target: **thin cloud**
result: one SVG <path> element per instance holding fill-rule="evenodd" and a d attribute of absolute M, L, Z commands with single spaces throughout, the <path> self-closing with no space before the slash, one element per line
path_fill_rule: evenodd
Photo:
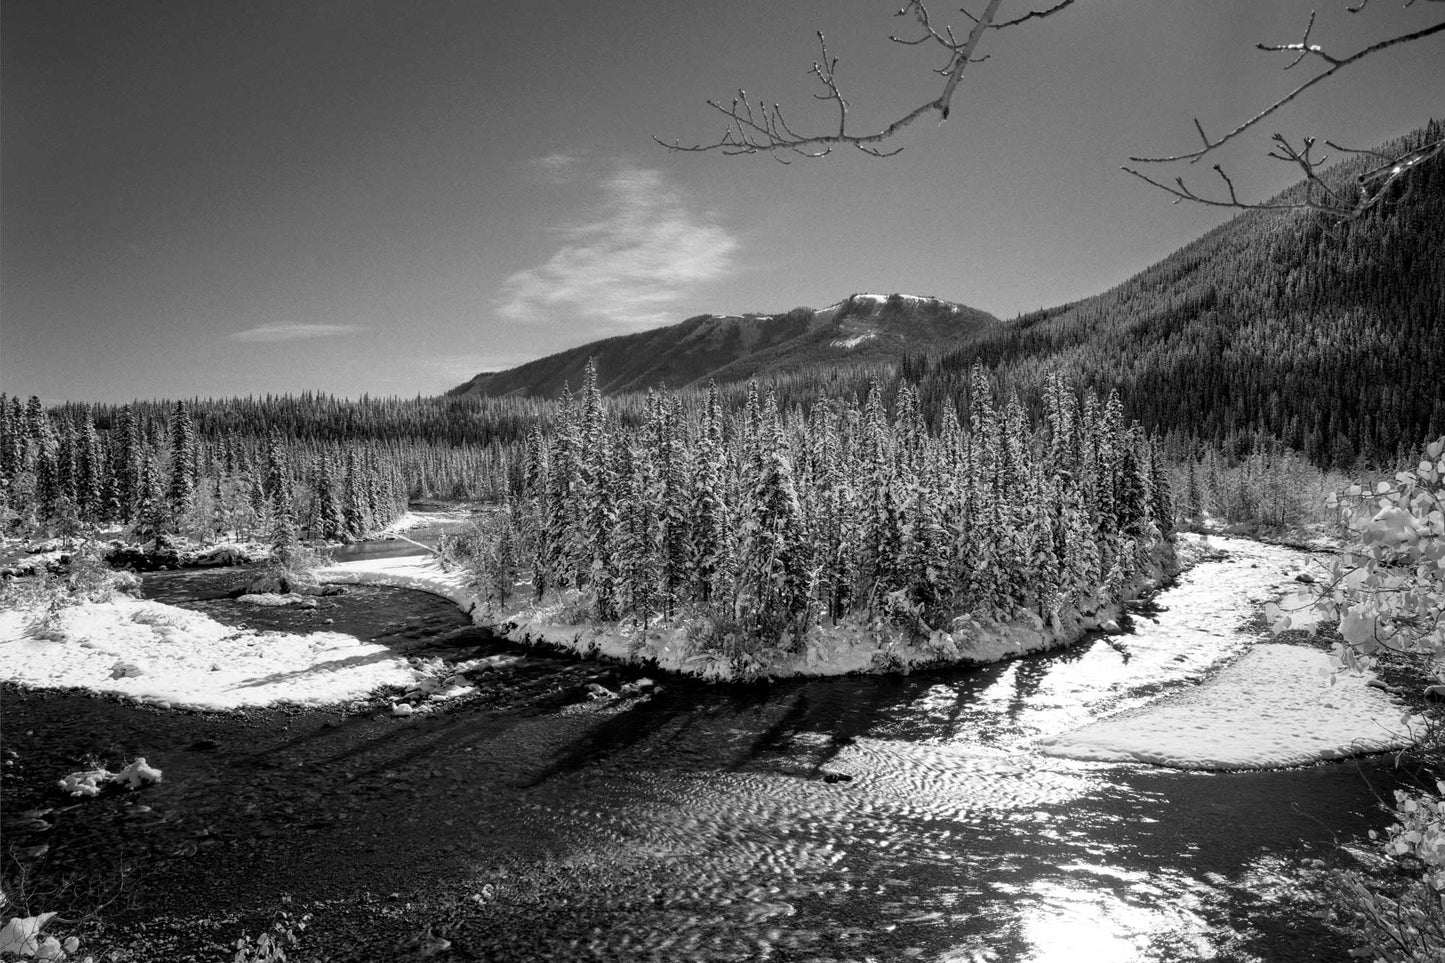
<path fill-rule="evenodd" d="M 564 153 L 554 153 L 536 159 L 532 162 L 538 167 L 547 171 L 554 172 L 563 170 L 576 164 L 580 159 L 577 155 Z"/>
<path fill-rule="evenodd" d="M 331 324 L 297 323 L 271 323 L 232 333 L 228 336 L 232 340 L 249 343 L 273 343 L 334 337 L 353 333 L 361 330 L 360 326 Z"/>
<path fill-rule="evenodd" d="M 674 321 L 670 311 L 695 285 L 717 279 L 731 271 L 739 242 L 712 217 L 691 211 L 681 193 L 666 183 L 661 171 L 624 165 L 600 181 L 601 202 L 596 220 L 566 225 L 560 230 L 566 242 L 543 264 L 507 277 L 498 310 L 501 316 L 513 321 L 538 322 L 584 319 L 613 330 L 635 330 Z"/>
<path fill-rule="evenodd" d="M 585 174 L 586 168 L 591 165 L 586 163 L 587 155 L 585 151 L 573 153 L 558 152 L 535 158 L 528 162 L 529 166 L 540 175 L 543 181 L 556 186 L 568 185 Z"/>

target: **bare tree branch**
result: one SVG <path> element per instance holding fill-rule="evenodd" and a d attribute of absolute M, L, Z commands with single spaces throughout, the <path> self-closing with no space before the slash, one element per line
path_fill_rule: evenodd
<path fill-rule="evenodd" d="M 726 118 L 726 128 L 716 141 L 685 146 L 675 139 L 671 144 L 653 135 L 654 141 L 671 150 L 683 152 L 719 151 L 729 155 L 769 152 L 777 156 L 789 154 L 815 158 L 829 154 L 834 146 L 849 145 L 873 156 L 884 157 L 898 153 L 903 147 L 892 147 L 892 139 L 924 115 L 937 112 L 941 123 L 948 119 L 951 103 L 967 66 L 987 58 L 974 56 L 981 39 L 987 29 L 1008 26 L 1064 9 L 1076 0 L 1062 0 L 1049 10 L 1019 18 L 1013 22 L 994 23 L 1001 0 L 988 0 L 981 15 L 972 18 L 972 26 L 964 40 L 958 41 L 950 27 L 936 28 L 922 0 L 910 0 L 896 15 L 911 15 L 924 32 L 916 39 L 889 38 L 895 42 L 911 46 L 933 42 L 947 50 L 947 62 L 933 71 L 946 79 L 936 98 L 916 107 L 879 129 L 868 133 L 852 133 L 848 128 L 849 102 L 840 89 L 836 77 L 838 60 L 829 54 L 823 34 L 819 31 L 820 59 L 813 62 L 810 73 L 824 88 L 814 99 L 835 104 L 838 111 L 837 129 L 823 133 L 802 133 L 783 121 L 779 104 L 755 103 L 744 90 L 727 105 L 711 100 L 706 103 Z"/>
<path fill-rule="evenodd" d="M 1342 195 L 1321 176 L 1321 168 L 1330 158 L 1310 156 L 1315 140 L 1305 137 L 1302 148 L 1295 148 L 1277 132 L 1273 138 L 1276 148 L 1269 157 L 1299 166 L 1305 175 L 1305 200 L 1273 203 L 1251 203 L 1240 200 L 1232 181 L 1219 164 L 1212 166 L 1224 183 L 1227 197 L 1216 197 L 1198 193 L 1186 184 L 1182 177 L 1176 177 L 1172 185 L 1149 176 L 1137 169 L 1125 166 L 1122 170 L 1173 196 L 1176 203 L 1182 201 L 1241 210 L 1313 210 L 1339 221 L 1355 218 L 1377 206 L 1384 198 L 1388 189 L 1402 177 L 1429 159 L 1445 153 L 1445 137 L 1429 142 L 1398 156 L 1385 155 L 1375 151 L 1355 151 L 1327 142 L 1332 148 L 1346 152 L 1372 155 L 1384 162 L 1356 176 L 1357 197 Z"/>
<path fill-rule="evenodd" d="M 1259 43 L 1258 49 L 1273 52 L 1299 51 L 1299 56 L 1286 69 L 1293 66 L 1306 56 L 1317 56 L 1330 65 L 1328 69 L 1304 82 L 1217 140 L 1211 141 L 1195 121 L 1205 145 L 1195 151 L 1166 156 L 1129 158 L 1132 163 L 1165 163 L 1184 160 L 1196 162 L 1207 154 L 1246 131 L 1290 102 L 1306 90 L 1349 66 L 1390 47 L 1419 40 L 1445 30 L 1445 21 L 1425 28 L 1376 43 L 1342 59 L 1327 54 L 1317 45 L 1308 45 L 1309 28 L 1306 29 L 1304 40 L 1296 44 L 1268 45 Z M 1313 12 L 1309 23 L 1312 28 L 1314 18 Z"/>
<path fill-rule="evenodd" d="M 715 141 L 686 146 L 652 137 L 660 145 L 679 152 L 719 151 L 728 155 L 767 153 L 785 164 L 794 156 L 817 158 L 830 154 L 835 146 L 848 145 L 877 158 L 892 156 L 904 149 L 894 141 L 901 131 L 928 113 L 937 112 L 940 124 L 948 119 L 951 103 L 968 65 L 989 59 L 977 51 L 984 34 L 1045 19 L 1073 6 L 1076 0 L 1057 0 L 1047 7 L 1004 20 L 997 19 L 1002 0 L 988 0 L 980 15 L 961 10 L 972 26 L 961 41 L 949 25 L 936 25 L 924 0 L 908 0 L 895 16 L 911 17 L 921 32 L 915 37 L 889 36 L 891 42 L 910 47 L 937 46 L 945 52 L 944 62 L 930 71 L 945 79 L 937 97 L 911 109 L 881 128 L 863 134 L 850 129 L 850 104 L 837 79 L 838 58 L 831 55 L 822 32 L 818 33 L 820 56 L 808 71 L 822 88 L 813 98 L 836 107 L 837 125 L 815 133 L 797 127 L 785 118 L 780 104 L 754 100 L 742 89 L 729 105 L 710 100 L 706 103 L 725 117 L 725 128 Z M 1431 142 L 1397 157 L 1343 148 L 1329 141 L 1323 142 L 1339 153 L 1374 155 L 1381 163 L 1359 176 L 1353 193 L 1327 182 L 1319 175 L 1328 158 L 1314 154 L 1316 138 L 1304 137 L 1297 148 L 1282 135 L 1274 133 L 1269 158 L 1298 167 L 1305 179 L 1303 202 L 1249 203 L 1241 200 L 1231 178 L 1219 164 L 1213 166 L 1223 188 L 1215 193 L 1200 193 L 1175 176 L 1172 184 L 1128 166 L 1121 169 L 1182 201 L 1246 210 L 1307 209 L 1338 219 L 1354 218 L 1376 205 L 1395 181 L 1428 159 L 1445 151 L 1445 141 Z M 1198 149 L 1166 156 L 1130 157 L 1131 164 L 1194 163 L 1260 124 L 1308 90 L 1349 67 L 1383 51 L 1445 32 L 1445 21 L 1368 45 L 1348 56 L 1336 56 L 1311 40 L 1317 17 L 1312 11 L 1298 42 L 1255 45 L 1264 52 L 1294 54 L 1284 69 L 1289 70 L 1308 60 L 1321 62 L 1324 68 L 1223 135 L 1212 139 L 1196 117 L 1194 123 L 1201 145 Z M 1371 0 L 1360 0 L 1345 8 L 1354 14 L 1364 10 Z M 1403 0 L 1407 8 L 1418 2 L 1441 3 L 1445 0 Z"/>

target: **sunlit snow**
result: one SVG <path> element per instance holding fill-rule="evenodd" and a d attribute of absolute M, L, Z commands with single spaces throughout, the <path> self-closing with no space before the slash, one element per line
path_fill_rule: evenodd
<path fill-rule="evenodd" d="M 123 597 L 104 603 L 85 603 L 62 610 L 54 627 L 39 627 L 34 612 L 16 611 L 0 613 L 0 679 L 40 688 L 77 687 L 126 695 L 142 701 L 206 709 L 228 709 L 277 703 L 324 704 L 360 697 L 383 685 L 411 686 L 418 677 L 408 663 L 383 645 L 364 643 L 352 636 L 333 632 L 298 634 L 240 629 L 222 624 L 202 613 L 162 603 Z"/>
<path fill-rule="evenodd" d="M 1188 769 L 1252 769 L 1282 767 L 1399 748 L 1412 741 L 1411 730 L 1420 726 L 1389 695 L 1367 684 L 1367 677 L 1346 673 L 1335 675 L 1329 654 L 1316 648 L 1261 643 L 1199 687 L 1040 742 L 1041 752 L 1070 758 L 1104 761 L 1135 761 Z"/>

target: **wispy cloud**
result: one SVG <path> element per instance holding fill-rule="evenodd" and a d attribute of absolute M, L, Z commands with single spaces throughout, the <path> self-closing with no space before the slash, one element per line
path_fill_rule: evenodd
<path fill-rule="evenodd" d="M 231 340 L 250 343 L 272 343 L 333 337 L 349 334 L 362 330 L 359 326 L 334 324 L 294 323 L 270 323 L 229 334 Z"/>
<path fill-rule="evenodd" d="M 545 171 L 554 172 L 563 170 L 573 166 L 580 160 L 579 155 L 559 152 L 537 158 L 532 162 L 535 166 Z"/>
<path fill-rule="evenodd" d="M 694 285 L 719 278 L 731 270 L 739 242 L 711 216 L 692 211 L 680 191 L 668 184 L 659 170 L 623 165 L 601 179 L 598 186 L 602 199 L 593 220 L 565 225 L 560 229 L 565 242 L 544 264 L 513 274 L 506 281 L 498 312 L 508 320 L 534 322 L 583 318 L 615 330 L 648 328 L 673 320 L 669 311 Z"/>

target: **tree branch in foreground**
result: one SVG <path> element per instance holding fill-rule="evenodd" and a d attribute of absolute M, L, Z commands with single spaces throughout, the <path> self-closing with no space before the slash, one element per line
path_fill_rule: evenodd
<path fill-rule="evenodd" d="M 1005 20 L 997 19 L 1002 0 L 988 0 L 981 15 L 961 10 L 972 26 L 961 41 L 949 25 L 937 26 L 923 0 L 909 0 L 895 15 L 912 17 L 920 31 L 912 38 L 889 36 L 890 41 L 906 46 L 937 46 L 945 52 L 945 62 L 931 71 L 944 79 L 938 96 L 909 110 L 879 129 L 861 133 L 849 129 L 849 103 L 837 81 L 838 59 L 830 54 L 823 34 L 819 31 L 820 58 L 812 63 L 810 72 L 823 89 L 813 97 L 837 108 L 837 128 L 807 133 L 794 126 L 779 104 L 757 101 L 742 89 L 729 105 L 710 100 L 706 103 L 726 118 L 726 127 L 715 141 L 689 145 L 652 138 L 667 149 L 682 152 L 719 151 L 728 155 L 767 153 L 786 164 L 790 155 L 816 159 L 830 154 L 835 146 L 852 146 L 874 157 L 894 156 L 904 148 L 894 144 L 898 133 L 928 113 L 938 113 L 940 124 L 948 119 L 952 100 L 968 65 L 987 59 L 976 52 L 985 33 L 1048 18 L 1073 5 L 1077 0 L 1058 0 L 1049 6 Z M 1445 140 L 1437 140 L 1392 157 L 1375 152 L 1347 149 L 1328 141 L 1323 142 L 1339 153 L 1373 154 L 1381 163 L 1358 176 L 1354 191 L 1330 185 L 1319 175 L 1328 157 L 1315 155 L 1316 137 L 1304 137 L 1297 148 L 1280 133 L 1274 133 L 1268 157 L 1298 167 L 1305 179 L 1304 201 L 1252 203 L 1241 199 L 1232 179 L 1219 164 L 1212 165 L 1222 184 L 1217 193 L 1200 193 L 1181 178 L 1160 179 L 1128 165 L 1121 169 L 1181 201 L 1242 210 L 1312 210 L 1338 220 L 1355 218 L 1379 203 L 1393 183 L 1445 149 Z M 1305 92 L 1359 62 L 1387 50 L 1445 33 L 1445 21 L 1370 44 L 1347 56 L 1336 56 L 1311 40 L 1316 18 L 1312 11 L 1299 42 L 1256 45 L 1261 51 L 1294 55 L 1284 69 L 1292 69 L 1307 61 L 1317 61 L 1325 67 L 1220 137 L 1210 138 L 1197 118 L 1193 121 L 1202 145 L 1197 149 L 1170 155 L 1130 157 L 1132 165 L 1196 162 L 1260 124 Z M 1354 14 L 1363 11 L 1371 0 L 1362 0 L 1345 8 Z M 1406 8 L 1418 2 L 1441 3 L 1445 0 L 1403 0 Z"/>
<path fill-rule="evenodd" d="M 945 78 L 939 96 L 910 110 L 881 129 L 862 134 L 848 130 L 848 102 L 836 80 L 837 59 L 829 54 L 823 34 L 818 32 L 821 54 L 809 71 L 823 87 L 823 93 L 814 93 L 814 99 L 835 104 L 839 116 L 836 130 L 808 133 L 794 129 L 778 103 L 756 102 L 742 89 L 728 106 L 710 99 L 707 104 L 726 118 L 726 128 L 716 141 L 685 146 L 675 139 L 671 144 L 654 136 L 656 142 L 669 149 L 682 152 L 719 151 L 728 155 L 771 153 L 784 162 L 786 153 L 812 158 L 827 156 L 835 146 L 852 146 L 872 156 L 885 157 L 895 155 L 903 148 L 891 146 L 894 136 L 926 114 L 937 112 L 941 123 L 949 118 L 951 101 L 967 66 L 986 58 L 974 57 L 980 41 L 987 29 L 1000 29 L 1062 10 L 1076 0 L 1063 0 L 1048 10 L 1000 23 L 994 23 L 1001 0 L 989 0 L 982 14 L 975 18 L 966 38 L 958 40 L 950 27 L 936 28 L 922 0 L 910 0 L 896 15 L 912 15 L 923 33 L 914 40 L 891 36 L 893 42 L 908 46 L 936 44 L 948 52 L 945 63 L 932 71 Z"/>

